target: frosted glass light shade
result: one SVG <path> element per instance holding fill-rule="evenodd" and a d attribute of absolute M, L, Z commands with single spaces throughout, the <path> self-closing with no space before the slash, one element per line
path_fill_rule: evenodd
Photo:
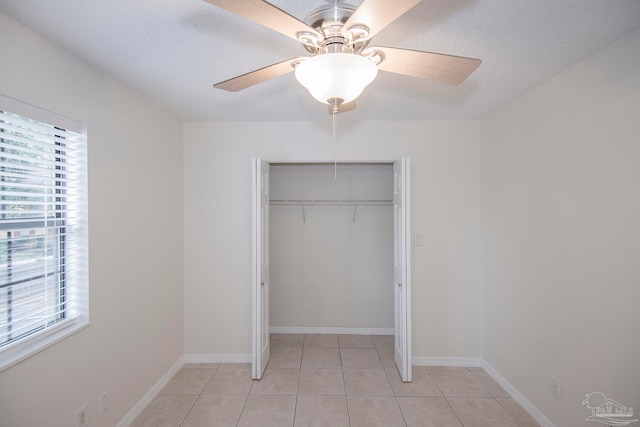
<path fill-rule="evenodd" d="M 378 71 L 377 66 L 370 60 L 357 54 L 345 53 L 329 53 L 315 56 L 303 61 L 296 67 L 295 74 L 298 81 L 307 88 L 311 95 L 320 102 L 328 104 L 330 100 L 336 98 L 341 99 L 346 103 L 355 99 L 362 93 L 363 89 L 375 79 Z"/>

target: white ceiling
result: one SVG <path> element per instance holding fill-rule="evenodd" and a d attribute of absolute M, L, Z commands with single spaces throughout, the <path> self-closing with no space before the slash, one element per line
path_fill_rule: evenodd
<path fill-rule="evenodd" d="M 199 0 L 0 0 L 0 10 L 74 53 L 101 71 L 114 77 L 133 89 L 154 99 L 181 118 L 190 121 L 265 121 L 328 120 L 326 106 L 314 100 L 297 82 L 292 73 L 236 93 L 212 89 L 212 84 L 289 58 L 307 54 L 300 44 L 289 38 Z M 420 4 L 376 35 L 372 44 L 451 54 L 483 59 L 482 66 L 461 85 L 453 86 L 382 72 L 358 99 L 358 110 L 340 115 L 340 120 L 407 120 L 481 117 L 503 103 L 576 63 L 640 27 L 640 0 L 423 0 Z M 327 0 L 271 0 L 273 4 L 302 20 L 310 10 L 325 4 Z"/>

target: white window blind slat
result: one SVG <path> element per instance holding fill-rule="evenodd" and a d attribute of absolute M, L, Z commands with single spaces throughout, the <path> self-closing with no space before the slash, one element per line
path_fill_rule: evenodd
<path fill-rule="evenodd" d="M 10 127 L 3 123 L 4 138 L 1 145 L 9 152 L 13 151 L 30 153 L 36 155 L 52 155 L 59 154 L 61 158 L 69 158 L 73 157 L 73 152 L 66 149 L 70 146 L 65 139 L 57 137 L 49 137 L 45 136 L 39 139 L 35 139 L 21 129 L 15 130 L 21 133 L 13 133 L 15 128 Z M 39 135 L 33 135 L 34 138 Z"/>
<path fill-rule="evenodd" d="M 51 128 L 50 132 L 38 132 L 31 123 L 22 121 L 24 125 L 14 126 L 9 121 L 13 118 L 7 116 L 3 122 L 3 128 L 7 134 L 3 144 L 12 145 L 18 147 L 20 142 L 29 144 L 32 149 L 54 150 L 56 146 L 60 146 L 64 147 L 68 139 L 72 135 L 62 130 Z"/>
<path fill-rule="evenodd" d="M 3 175 L 8 179 L 12 179 L 7 181 L 6 180 L 7 184 L 13 183 L 20 184 L 24 183 L 24 184 L 40 186 L 44 179 L 50 179 L 46 176 L 40 176 L 35 174 L 35 171 L 23 171 L 19 172 L 6 169 Z M 65 176 L 55 180 L 60 182 L 60 184 L 65 184 L 69 180 Z M 29 174 L 29 172 L 33 172 L 33 174 Z M 72 174 L 67 174 L 68 176 Z M 71 177 L 73 178 L 73 174 Z"/>
<path fill-rule="evenodd" d="M 6 168 L 13 168 L 17 170 L 23 170 L 27 169 L 37 171 L 42 170 L 41 174 L 47 176 L 53 171 L 66 164 L 62 161 L 62 157 L 58 157 L 54 154 L 45 153 L 41 153 L 34 150 L 16 150 L 14 149 L 8 150 L 5 145 L 0 145 L 3 150 L 0 155 Z M 67 169 L 59 169 L 59 174 L 64 174 Z M 31 158 L 31 156 L 39 156 L 36 158 Z M 55 173 L 53 177 L 55 178 Z"/>
<path fill-rule="evenodd" d="M 28 332 L 30 326 L 41 324 L 43 320 L 47 319 L 54 321 L 64 316 L 67 309 L 67 305 L 73 301 L 70 300 L 50 305 L 45 309 L 41 308 L 43 305 L 40 299 L 34 297 L 29 302 L 30 306 L 25 304 L 22 308 L 22 317 L 16 318 L 14 321 L 14 325 L 13 332 L 20 330 L 24 332 Z M 59 295 L 52 294 L 47 297 L 53 300 L 59 299 Z M 4 333 L 5 339 L 8 334 Z"/>
<path fill-rule="evenodd" d="M 37 135 L 37 134 L 30 135 L 25 129 L 15 128 L 4 123 L 2 125 L 5 135 L 1 144 L 8 149 L 13 149 L 23 151 L 28 151 L 36 153 L 48 153 L 55 154 L 57 151 L 62 157 L 73 156 L 73 151 L 67 151 L 66 147 L 70 147 L 74 143 L 58 136 Z"/>
<path fill-rule="evenodd" d="M 32 181 L 42 181 L 44 185 L 54 185 L 49 181 L 57 181 L 56 177 L 51 175 L 50 171 L 36 166 L 24 164 L 19 165 L 5 164 L 4 168 L 7 172 L 6 177 L 16 176 L 16 178 L 29 179 Z M 7 183 L 13 182 L 7 179 Z M 2 157 L 0 152 L 0 159 Z M 65 178 L 64 176 L 59 178 Z"/>

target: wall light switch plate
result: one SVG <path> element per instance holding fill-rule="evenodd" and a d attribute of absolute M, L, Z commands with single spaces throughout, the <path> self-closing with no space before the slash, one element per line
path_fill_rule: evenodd
<path fill-rule="evenodd" d="M 423 246 L 423 237 L 421 233 L 415 233 L 414 236 L 414 246 Z"/>

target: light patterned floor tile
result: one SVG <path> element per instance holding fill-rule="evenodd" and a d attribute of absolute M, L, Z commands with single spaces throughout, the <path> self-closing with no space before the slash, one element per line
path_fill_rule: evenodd
<path fill-rule="evenodd" d="M 345 396 L 322 396 L 300 395 L 297 401 L 295 416 L 295 427 L 349 427 L 349 419 L 346 400 Z"/>
<path fill-rule="evenodd" d="M 268 365 L 269 368 L 300 368 L 302 355 L 302 347 L 276 347 L 271 349 Z"/>
<path fill-rule="evenodd" d="M 251 363 L 220 363 L 218 367 L 218 369 L 246 369 L 251 370 L 252 366 Z"/>
<path fill-rule="evenodd" d="M 358 349 L 344 348 L 340 350 L 343 369 L 383 369 L 383 367 L 377 352 L 375 349 Z"/>
<path fill-rule="evenodd" d="M 133 423 L 131 427 L 178 427 L 271 426 L 356 427 L 397 426 L 424 427 L 540 427 L 533 418 L 520 407 L 481 367 L 413 366 L 412 383 L 403 383 L 395 365 L 392 336 L 271 334 L 271 358 L 261 381 L 251 380 L 251 363 L 186 363 Z"/>
<path fill-rule="evenodd" d="M 304 336 L 304 347 L 327 348 L 338 348 L 338 336 L 335 334 L 308 334 Z"/>
<path fill-rule="evenodd" d="M 472 372 L 466 370 L 442 370 L 428 371 L 442 393 L 446 397 L 491 397 L 490 393 L 483 386 L 475 377 Z"/>
<path fill-rule="evenodd" d="M 395 356 L 394 351 L 391 347 L 391 349 L 378 349 L 379 356 L 383 365 L 384 369 L 397 369 L 395 361 Z"/>
<path fill-rule="evenodd" d="M 302 368 L 340 368 L 342 367 L 341 363 L 340 352 L 338 348 L 318 348 L 306 347 L 303 349 L 302 360 Z"/>
<path fill-rule="evenodd" d="M 203 368 L 199 369 L 187 368 L 181 368 L 176 374 L 161 391 L 160 394 L 200 394 L 216 369 Z"/>
<path fill-rule="evenodd" d="M 133 422 L 130 427 L 179 427 L 192 407 L 198 397 L 197 395 L 157 395 L 149 404 L 137 418 Z"/>
<path fill-rule="evenodd" d="M 296 401 L 296 396 L 280 395 L 250 395 L 246 403 L 237 427 L 289 427 L 293 426 Z"/>
<path fill-rule="evenodd" d="M 425 366 L 426 371 L 466 371 L 470 370 L 466 367 L 458 366 Z"/>
<path fill-rule="evenodd" d="M 498 398 L 496 399 L 505 409 L 516 421 L 521 427 L 541 427 L 516 401 L 509 397 L 510 398 Z"/>
<path fill-rule="evenodd" d="M 423 397 L 398 397 L 398 403 L 408 427 L 462 427 L 462 425 L 447 401 L 443 398 Z"/>
<path fill-rule="evenodd" d="M 338 335 L 338 342 L 340 348 L 375 348 L 374 343 L 370 335 L 357 335 L 346 334 L 342 335 Z"/>
<path fill-rule="evenodd" d="M 214 369 L 219 367 L 221 365 L 218 363 L 185 363 L 183 367 L 184 368 L 207 368 Z"/>
<path fill-rule="evenodd" d="M 352 427 L 405 427 L 405 423 L 397 403 L 396 398 L 392 397 L 352 396 L 348 396 L 347 400 L 349 415 Z"/>
<path fill-rule="evenodd" d="M 300 376 L 298 394 L 303 395 L 345 395 L 345 390 L 342 369 L 302 369 L 300 372 Z"/>
<path fill-rule="evenodd" d="M 487 390 L 494 398 L 503 397 L 509 397 L 509 394 L 492 378 L 486 372 L 482 371 L 472 371 L 473 374 L 478 380 Z"/>
<path fill-rule="evenodd" d="M 271 334 L 270 339 L 270 344 L 271 348 L 286 347 L 303 347 L 304 335 L 302 334 Z"/>
<path fill-rule="evenodd" d="M 205 387 L 202 393 L 211 394 L 248 394 L 250 391 L 253 384 L 250 371 L 246 369 L 218 369 L 213 375 Z"/>
<path fill-rule="evenodd" d="M 394 343 L 394 335 L 376 335 L 371 337 L 374 342 L 375 348 L 379 350 L 389 350 L 393 351 Z"/>
<path fill-rule="evenodd" d="M 442 394 L 433 380 L 424 368 L 420 367 L 413 367 L 412 376 L 412 382 L 404 383 L 397 369 L 386 370 L 386 373 L 394 393 L 397 396 L 417 396 L 440 397 L 443 395 Z"/>
<path fill-rule="evenodd" d="M 465 427 L 519 427 L 515 420 L 509 414 L 494 398 L 448 398 L 447 400 L 451 405 L 454 411 Z"/>
<path fill-rule="evenodd" d="M 346 391 L 348 395 L 377 396 L 393 396 L 393 392 L 389 383 L 386 373 L 382 370 L 360 369 L 343 369 Z"/>
<path fill-rule="evenodd" d="M 211 395 L 203 394 L 198 399 L 189 413 L 181 427 L 235 427 L 237 424 L 247 399 L 247 395 Z"/>
<path fill-rule="evenodd" d="M 266 369 L 261 380 L 255 380 L 250 394 L 268 394 L 272 395 L 277 394 L 297 394 L 298 390 L 298 384 L 300 369 Z"/>

